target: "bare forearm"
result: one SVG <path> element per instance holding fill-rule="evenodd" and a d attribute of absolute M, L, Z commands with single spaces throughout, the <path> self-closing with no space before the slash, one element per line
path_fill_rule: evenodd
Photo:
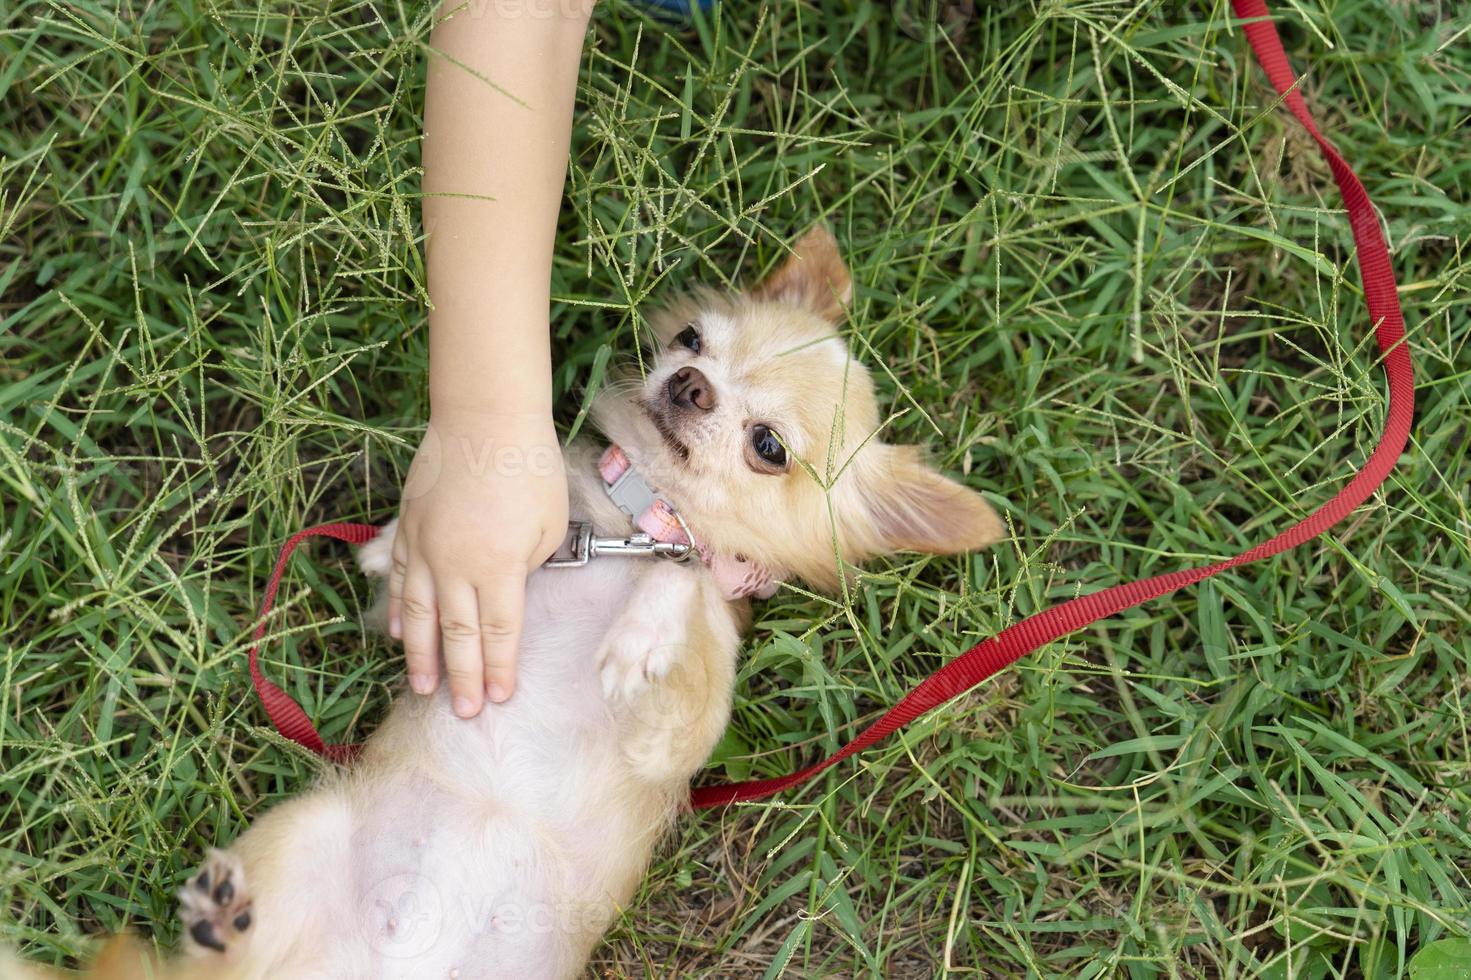
<path fill-rule="evenodd" d="M 430 393 L 433 412 L 550 413 L 549 303 L 551 254 L 564 181 L 578 68 L 591 2 L 557 0 L 538 10 L 534 4 L 447 0 L 432 36 L 425 112 L 423 217 L 426 230 L 430 319 Z"/>

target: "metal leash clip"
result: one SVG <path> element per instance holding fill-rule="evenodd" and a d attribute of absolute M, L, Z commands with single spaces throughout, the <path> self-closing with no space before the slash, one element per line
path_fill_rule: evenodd
<path fill-rule="evenodd" d="M 634 557 L 656 557 L 677 561 L 684 561 L 694 549 L 689 544 L 658 541 L 642 531 L 623 537 L 606 537 L 594 536 L 591 522 L 575 521 L 569 524 L 567 536 L 555 554 L 544 563 L 544 567 L 577 567 L 586 565 L 592 558 L 607 555 Z"/>

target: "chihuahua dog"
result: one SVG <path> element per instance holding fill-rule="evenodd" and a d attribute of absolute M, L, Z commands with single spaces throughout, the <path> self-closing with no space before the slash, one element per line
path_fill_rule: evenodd
<path fill-rule="evenodd" d="M 947 554 L 987 546 L 1002 537 L 1002 523 L 982 497 L 928 468 L 915 448 L 885 444 L 873 386 L 836 331 L 851 297 L 851 279 L 831 235 L 820 227 L 800 239 L 783 265 L 755 289 L 739 294 L 704 293 L 672 303 L 650 321 L 660 347 L 643 377 L 611 386 L 594 402 L 597 427 L 619 449 L 617 470 L 633 468 L 674 515 L 692 559 L 598 557 L 578 567 L 540 568 L 528 578 L 517 695 L 467 721 L 453 715 L 446 694 L 400 697 L 353 767 L 262 816 L 228 851 L 215 851 L 180 893 L 186 956 L 150 975 L 278 980 L 285 978 L 563 978 L 579 974 L 596 943 L 630 900 L 659 840 L 687 802 L 688 786 L 727 724 L 738 646 L 749 615 L 747 596 L 782 578 L 833 590 L 849 565 L 902 549 Z M 630 535 L 635 520 L 610 497 L 608 462 L 573 445 L 567 452 L 572 515 L 603 534 Z M 390 572 L 393 524 L 358 553 L 364 571 L 378 577 Z"/>

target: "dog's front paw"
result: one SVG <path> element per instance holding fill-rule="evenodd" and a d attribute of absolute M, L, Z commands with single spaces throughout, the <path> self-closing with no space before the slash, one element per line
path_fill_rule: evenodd
<path fill-rule="evenodd" d="M 369 577 L 386 579 L 392 572 L 394 544 L 398 519 L 394 518 L 378 531 L 376 536 L 358 548 L 356 555 L 359 568 Z"/>
<path fill-rule="evenodd" d="M 683 654 L 684 638 L 659 630 L 649 623 L 639 623 L 612 630 L 599 652 L 597 663 L 604 696 L 611 699 L 631 700 L 668 674 Z"/>
<path fill-rule="evenodd" d="M 253 914 L 242 865 L 239 860 L 228 852 L 212 849 L 201 869 L 179 892 L 181 918 L 190 952 L 199 953 L 206 949 L 224 954 L 252 925 Z"/>

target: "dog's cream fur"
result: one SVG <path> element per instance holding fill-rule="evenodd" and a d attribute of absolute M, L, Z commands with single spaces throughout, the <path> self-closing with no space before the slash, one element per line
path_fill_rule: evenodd
<path fill-rule="evenodd" d="M 181 893 L 188 952 L 166 975 L 271 980 L 299 978 L 530 978 L 574 976 L 636 888 L 654 848 L 685 801 L 689 782 L 725 728 L 746 603 L 726 601 L 701 564 L 604 557 L 578 569 L 541 569 L 530 576 L 516 696 L 466 722 L 450 712 L 446 695 L 400 697 L 355 767 L 265 814 L 226 852 L 215 852 Z M 595 406 L 598 425 L 673 502 L 702 542 L 823 587 L 836 586 L 844 564 L 894 550 L 961 551 L 997 541 L 1002 525 L 980 497 L 924 467 L 916 453 L 877 440 L 881 420 L 870 381 L 834 331 L 852 288 L 831 236 L 819 229 L 798 242 L 786 264 L 749 295 L 700 295 L 671 305 L 653 322 L 662 347 L 644 379 L 613 384 Z M 603 492 L 593 448 L 575 446 L 568 459 L 572 514 L 611 534 L 630 527 Z M 758 421 L 777 430 L 792 462 L 786 473 L 764 472 L 750 461 L 750 426 Z M 668 393 L 669 377 L 686 364 L 698 367 L 716 398 L 711 407 L 680 406 Z M 371 576 L 389 573 L 393 526 L 360 551 L 360 564 Z M 699 354 L 671 341 L 690 324 L 701 334 Z M 113 965 L 109 977 L 134 975 Z"/>

